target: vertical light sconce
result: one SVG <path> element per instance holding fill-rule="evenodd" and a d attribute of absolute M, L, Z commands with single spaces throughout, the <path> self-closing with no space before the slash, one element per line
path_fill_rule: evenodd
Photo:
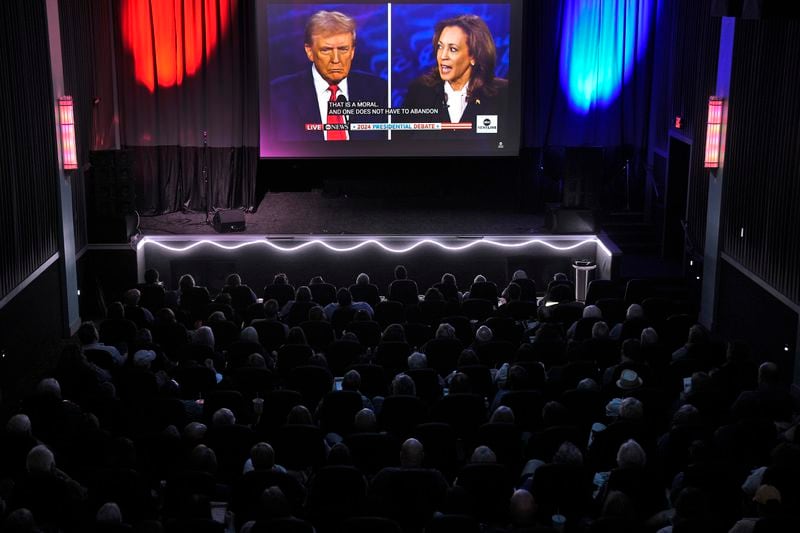
<path fill-rule="evenodd" d="M 61 132 L 62 164 L 64 170 L 74 170 L 78 168 L 77 159 L 77 152 L 75 130 L 73 104 L 73 100 L 71 96 L 60 96 L 58 100 L 59 116 Z"/>
<path fill-rule="evenodd" d="M 704 164 L 705 168 L 718 168 L 720 163 L 720 154 L 723 102 L 723 98 L 715 96 L 710 96 L 708 104 L 708 114 Z"/>

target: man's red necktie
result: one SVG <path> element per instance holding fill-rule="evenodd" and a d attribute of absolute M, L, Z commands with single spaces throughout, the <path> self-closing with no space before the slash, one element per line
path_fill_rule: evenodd
<path fill-rule="evenodd" d="M 327 130 L 327 141 L 347 141 L 347 132 L 343 130 Z M 344 115 L 338 115 L 328 114 L 327 119 L 327 124 L 345 124 L 345 120 Z M 338 85 L 330 85 L 329 88 L 331 94 L 330 97 L 329 102 L 336 102 L 337 100 L 336 96 L 338 91 Z"/>

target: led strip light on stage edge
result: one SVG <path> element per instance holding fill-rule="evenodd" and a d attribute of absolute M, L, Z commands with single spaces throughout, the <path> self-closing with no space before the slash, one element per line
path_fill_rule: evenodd
<path fill-rule="evenodd" d="M 574 236 L 583 240 L 567 245 L 557 245 L 542 238 L 531 238 L 518 242 L 502 242 L 488 238 L 476 238 L 462 244 L 450 245 L 431 238 L 420 239 L 406 246 L 398 247 L 393 247 L 387 244 L 384 239 L 372 237 L 363 237 L 364 240 L 352 245 L 338 247 L 325 240 L 316 238 L 294 245 L 286 246 L 266 238 L 253 239 L 236 242 L 232 244 L 210 238 L 204 238 L 183 246 L 172 246 L 158 238 L 146 236 L 137 243 L 137 250 L 142 248 L 146 245 L 153 245 L 168 251 L 182 253 L 202 245 L 210 245 L 220 249 L 232 251 L 255 245 L 267 246 L 280 252 L 295 252 L 314 245 L 320 245 L 333 252 L 344 253 L 354 251 L 369 245 L 375 245 L 387 252 L 397 254 L 407 253 L 423 245 L 428 244 L 436 246 L 444 250 L 455 252 L 462 251 L 473 247 L 482 244 L 505 248 L 521 248 L 534 245 L 542 245 L 554 250 L 566 252 L 587 244 L 596 244 L 610 258 L 612 254 L 599 238 L 592 236 Z M 355 240 L 359 237 L 347 236 L 347 240 Z M 558 240 L 566 240 L 561 235 Z M 285 238 L 278 241 L 285 242 Z M 171 237 L 169 240 L 178 240 Z"/>

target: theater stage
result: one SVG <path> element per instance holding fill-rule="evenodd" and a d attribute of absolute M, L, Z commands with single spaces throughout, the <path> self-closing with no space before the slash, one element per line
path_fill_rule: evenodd
<path fill-rule="evenodd" d="M 484 195 L 469 197 L 463 195 L 443 197 L 439 196 L 385 195 L 378 196 L 343 194 L 325 194 L 319 190 L 307 192 L 266 193 L 254 213 L 245 213 L 246 234 L 267 235 L 345 235 L 349 234 L 374 235 L 501 235 L 540 234 L 545 232 L 543 214 L 508 207 L 500 198 L 488 198 Z M 213 228 L 205 223 L 205 214 L 200 212 L 178 212 L 169 214 L 141 218 L 139 228 L 144 235 L 190 235 L 214 233 Z M 509 198 L 507 204 L 516 204 L 516 199 Z"/>
<path fill-rule="evenodd" d="M 403 263 L 421 287 L 427 287 L 439 280 L 443 272 L 454 272 L 461 287 L 467 288 L 474 275 L 481 274 L 503 287 L 516 269 L 524 268 L 542 290 L 557 271 L 575 275 L 574 260 L 590 260 L 598 265 L 589 278 L 610 279 L 620 252 L 607 238 L 593 234 L 555 234 L 544 229 L 544 215 L 508 209 L 496 203 L 464 199 L 444 206 L 441 199 L 404 197 L 356 197 L 342 194 L 333 196 L 312 192 L 268 193 L 255 212 L 245 214 L 246 232 L 217 234 L 206 222 L 204 213 L 188 212 L 141 218 L 139 235 L 132 243 L 136 251 L 137 271 L 140 280 L 146 268 L 157 268 L 169 286 L 176 286 L 179 276 L 188 272 L 213 291 L 221 288 L 228 273 L 237 272 L 257 291 L 277 272 L 287 272 L 293 284 L 301 285 L 317 274 L 339 287 L 351 284 L 359 272 L 367 272 L 380 288 L 391 282 L 394 265 Z"/>

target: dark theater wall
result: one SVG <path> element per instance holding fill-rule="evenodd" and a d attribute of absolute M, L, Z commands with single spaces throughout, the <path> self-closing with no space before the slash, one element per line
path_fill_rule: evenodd
<path fill-rule="evenodd" d="M 800 102 L 797 97 L 800 84 L 800 64 L 797 60 L 800 49 L 800 20 L 751 20 L 737 19 L 728 121 L 728 134 L 725 161 L 721 243 L 723 251 L 797 305 L 800 301 L 800 150 L 797 131 L 800 124 Z"/>
<path fill-rule="evenodd" d="M 48 42 L 47 20 L 44 1 L 0 2 L 0 92 L 2 99 L 0 106 L 0 303 L 14 289 L 58 251 L 59 217 L 60 211 L 56 195 L 58 179 L 54 115 L 55 103 L 53 99 Z"/>
<path fill-rule="evenodd" d="M 720 17 L 711 17 L 710 2 L 697 2 L 693 0 L 680 0 L 676 2 L 666 2 L 663 9 L 667 10 L 672 30 L 669 45 L 671 51 L 668 82 L 670 93 L 667 117 L 661 117 L 664 138 L 659 140 L 666 152 L 667 145 L 666 134 L 673 125 L 675 115 L 681 115 L 683 122 L 681 134 L 693 139 L 698 149 L 693 151 L 689 172 L 687 216 L 687 231 L 692 243 L 698 250 L 702 250 L 705 244 L 706 219 L 708 196 L 708 173 L 704 168 L 703 153 L 707 116 L 707 98 L 715 93 L 721 22 Z"/>
<path fill-rule="evenodd" d="M 719 325 L 718 332 L 723 338 L 729 339 L 746 340 L 751 347 L 753 354 L 759 362 L 769 360 L 779 364 L 786 379 L 791 380 L 798 370 L 793 356 L 797 349 L 798 321 L 798 313 L 783 302 L 771 294 L 728 261 L 721 261 L 719 284 L 720 296 L 717 319 Z"/>
<path fill-rule="evenodd" d="M 47 268 L 7 304 L 0 309 L 0 386 L 6 399 L 18 397 L 28 392 L 42 374 L 51 368 L 60 352 L 62 319 L 60 267 L 57 262 Z"/>

